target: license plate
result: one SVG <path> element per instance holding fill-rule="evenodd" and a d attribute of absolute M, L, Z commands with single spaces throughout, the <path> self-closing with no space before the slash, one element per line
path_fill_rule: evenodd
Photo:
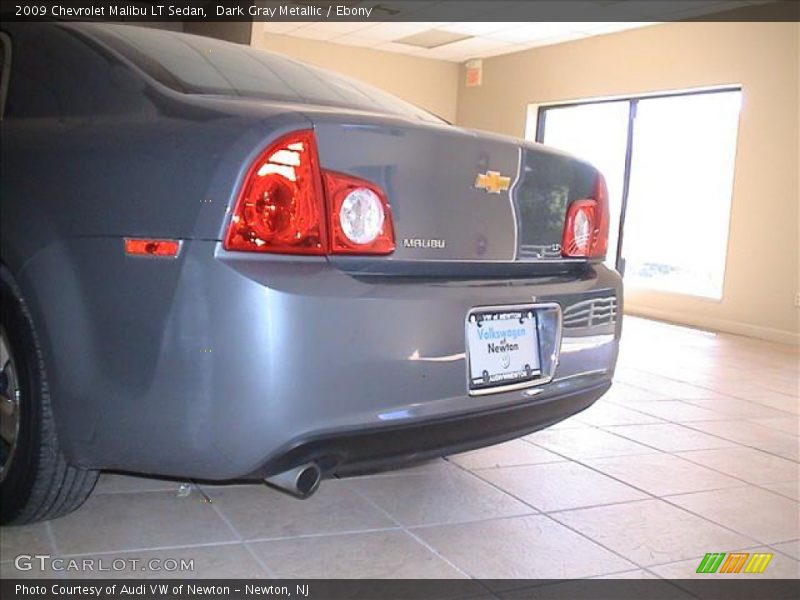
<path fill-rule="evenodd" d="M 525 383 L 538 378 L 541 374 L 540 350 L 536 311 L 532 308 L 515 308 L 507 310 L 472 310 L 467 318 L 466 329 L 469 363 L 469 386 L 471 392 L 509 386 L 520 387 Z"/>

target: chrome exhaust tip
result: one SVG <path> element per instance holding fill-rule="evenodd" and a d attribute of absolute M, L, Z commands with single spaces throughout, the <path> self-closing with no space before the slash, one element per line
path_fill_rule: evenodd
<path fill-rule="evenodd" d="M 266 484 L 292 496 L 297 498 L 304 499 L 308 498 L 315 493 L 319 486 L 321 480 L 322 474 L 321 470 L 317 464 L 312 462 L 294 468 L 265 479 Z"/>

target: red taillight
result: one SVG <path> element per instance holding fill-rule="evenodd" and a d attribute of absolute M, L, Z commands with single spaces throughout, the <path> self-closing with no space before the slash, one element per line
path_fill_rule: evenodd
<path fill-rule="evenodd" d="M 268 147 L 256 160 L 246 175 L 242 191 L 235 206 L 224 242 L 225 249 L 230 250 L 298 254 L 390 254 L 395 248 L 393 228 L 389 204 L 383 191 L 377 186 L 365 180 L 320 168 L 314 135 L 310 129 L 286 134 Z"/>
<path fill-rule="evenodd" d="M 176 257 L 180 249 L 180 241 L 176 240 L 152 239 L 142 239 L 126 238 L 124 241 L 124 249 L 126 254 L 138 256 L 165 257 Z"/>
<path fill-rule="evenodd" d="M 382 190 L 369 182 L 347 175 L 326 170 L 324 174 L 328 201 L 331 252 L 335 254 L 390 254 L 395 248 L 393 226 L 389 204 Z"/>
<path fill-rule="evenodd" d="M 562 255 L 568 257 L 604 258 L 606 253 L 608 242 L 609 218 L 608 194 L 605 181 L 602 175 L 598 173 L 595 184 L 592 198 L 573 201 L 568 208 L 562 240 Z"/>
<path fill-rule="evenodd" d="M 283 136 L 266 149 L 251 166 L 245 178 L 243 188 L 235 207 L 224 243 L 225 249 L 264 252 L 300 254 L 326 254 L 327 244 L 324 217 L 325 213 L 321 177 L 313 132 L 306 129 Z"/>

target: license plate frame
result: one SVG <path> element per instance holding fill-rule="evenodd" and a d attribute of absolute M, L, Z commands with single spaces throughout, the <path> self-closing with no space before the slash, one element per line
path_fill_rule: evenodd
<path fill-rule="evenodd" d="M 552 379 L 554 364 L 545 360 L 545 354 L 555 342 L 557 348 L 560 344 L 560 306 L 549 303 L 540 303 L 475 307 L 468 311 L 465 320 L 465 348 L 468 395 L 475 396 L 522 389 L 546 383 Z M 521 328 L 525 332 L 511 343 L 519 343 L 520 348 L 511 350 L 510 354 L 523 353 L 510 359 L 507 365 L 501 360 L 501 372 L 486 373 L 487 357 L 490 353 L 487 348 L 479 348 L 474 344 L 488 344 L 493 341 L 508 344 L 508 336 L 497 339 L 495 334 Z M 557 338 L 549 343 L 542 339 L 543 331 L 541 317 L 546 314 L 550 318 L 554 313 L 557 320 Z M 477 333 L 480 322 L 493 329 L 491 338 L 480 339 Z M 497 371 L 499 355 L 488 361 L 492 371 Z M 502 355 L 503 351 L 509 352 L 500 344 L 495 344 L 495 349 L 500 345 L 500 352 L 492 352 Z M 530 371 L 524 371 L 523 366 L 529 367 Z M 481 377 L 476 377 L 480 371 Z"/>

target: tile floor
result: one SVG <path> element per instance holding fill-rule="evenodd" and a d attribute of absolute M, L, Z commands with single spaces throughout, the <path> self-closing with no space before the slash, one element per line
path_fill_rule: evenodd
<path fill-rule="evenodd" d="M 0 576 L 71 576 L 63 572 L 16 571 L 12 559 L 22 553 L 86 558 L 193 559 L 195 577 L 394 577 L 477 578 L 691 577 L 705 552 L 751 550 L 775 553 L 763 577 L 800 578 L 800 505 L 798 501 L 798 349 L 734 336 L 712 334 L 628 317 L 615 387 L 592 408 L 554 427 L 511 442 L 392 473 L 325 482 L 317 495 L 305 502 L 296 501 L 260 485 L 206 486 L 178 496 L 179 483 L 104 474 L 94 494 L 79 511 L 58 521 L 0 531 Z M 130 569 L 115 576 L 143 575 Z"/>

